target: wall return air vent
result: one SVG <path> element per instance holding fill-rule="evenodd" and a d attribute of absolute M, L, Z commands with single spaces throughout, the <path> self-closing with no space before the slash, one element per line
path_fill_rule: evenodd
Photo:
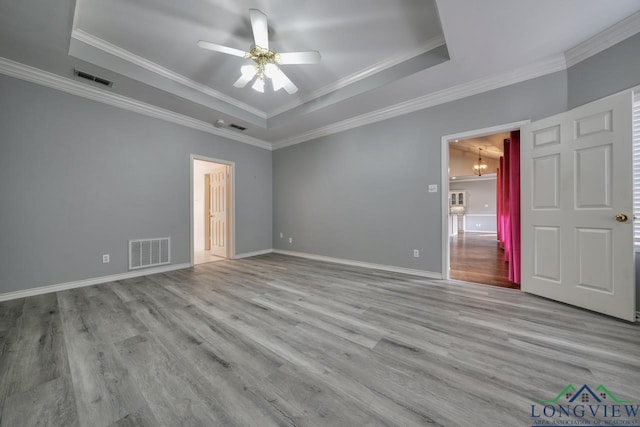
<path fill-rule="evenodd" d="M 114 83 L 108 80 L 76 69 L 74 69 L 74 75 L 75 75 L 82 78 L 108 87 L 112 87 Z"/>
<path fill-rule="evenodd" d="M 246 127 L 232 123 L 233 124 L 229 124 L 229 127 L 237 130 L 242 131 L 246 130 Z"/>
<path fill-rule="evenodd" d="M 170 237 L 164 238 L 142 239 L 129 240 L 129 270 L 144 268 L 162 265 L 170 263 Z"/>

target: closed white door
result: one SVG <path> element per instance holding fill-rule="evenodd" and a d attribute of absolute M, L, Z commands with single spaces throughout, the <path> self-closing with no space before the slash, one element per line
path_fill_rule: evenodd
<path fill-rule="evenodd" d="M 209 207 L 210 229 L 210 249 L 212 255 L 223 257 L 228 257 L 228 240 L 229 234 L 228 230 L 229 190 L 229 177 L 228 166 L 221 166 L 209 174 Z"/>
<path fill-rule="evenodd" d="M 632 201 L 632 93 L 625 92 L 577 108 L 573 110 L 526 125 L 521 129 L 522 271 L 522 290 L 527 292 L 631 321 L 635 319 L 635 287 Z"/>

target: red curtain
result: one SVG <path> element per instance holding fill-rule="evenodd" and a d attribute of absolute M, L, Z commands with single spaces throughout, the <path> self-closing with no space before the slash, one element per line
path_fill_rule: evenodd
<path fill-rule="evenodd" d="M 509 280 L 519 284 L 521 280 L 521 271 L 520 212 L 520 131 L 512 131 L 509 139 L 504 140 L 504 156 L 500 158 L 500 166 L 497 172 L 497 204 L 498 238 L 500 247 L 504 249 L 504 260 L 509 263 Z"/>
<path fill-rule="evenodd" d="M 497 201 L 497 213 L 496 217 L 497 223 L 497 238 L 499 242 L 502 242 L 502 214 L 502 183 L 503 157 L 500 157 L 499 162 L 499 166 L 497 170 L 497 181 L 496 185 Z"/>
<path fill-rule="evenodd" d="M 509 258 L 509 280 L 517 283 L 521 283 L 521 238 L 520 215 L 520 132 L 518 131 L 511 132 L 510 151 L 509 155 L 510 157 L 509 189 L 510 197 L 510 209 L 509 213 L 510 219 L 510 250 L 511 254 Z"/>

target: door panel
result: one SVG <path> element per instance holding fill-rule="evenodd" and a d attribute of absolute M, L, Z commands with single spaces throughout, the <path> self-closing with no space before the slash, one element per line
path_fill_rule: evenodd
<path fill-rule="evenodd" d="M 211 174 L 204 174 L 205 182 L 204 191 L 205 195 L 204 211 L 205 225 L 205 250 L 210 252 L 211 248 L 211 190 Z"/>
<path fill-rule="evenodd" d="M 534 259 L 534 277 L 544 280 L 548 280 L 556 282 L 560 282 L 560 231 L 559 227 L 545 227 L 533 226 L 534 240 L 534 245 L 533 249 Z"/>
<path fill-rule="evenodd" d="M 560 160 L 559 155 L 555 154 L 554 155 L 541 157 L 534 159 L 533 163 L 532 180 L 533 190 L 532 195 L 533 197 L 532 206 L 538 209 L 559 209 L 560 179 Z"/>
<path fill-rule="evenodd" d="M 209 185 L 210 195 L 210 213 L 209 211 L 211 234 L 211 239 L 210 246 L 212 255 L 223 257 L 228 257 L 228 238 L 229 234 L 228 230 L 229 190 L 229 179 L 228 166 L 221 166 L 209 174 L 210 186 Z"/>
<path fill-rule="evenodd" d="M 632 321 L 635 316 L 635 276 L 632 222 L 616 222 L 615 215 L 622 212 L 632 218 L 632 94 L 625 92 L 582 106 L 568 112 L 532 123 L 522 128 L 522 287 L 524 291 Z"/>
<path fill-rule="evenodd" d="M 611 166 L 611 158 L 612 144 L 608 144 L 600 146 L 575 150 L 574 180 L 576 184 L 575 200 L 575 205 L 576 209 L 611 208 L 612 173 Z"/>
<path fill-rule="evenodd" d="M 608 230 L 584 228 L 576 228 L 578 279 L 576 284 L 580 287 L 612 293 L 613 276 L 612 275 L 612 260 L 613 256 L 612 247 L 612 231 Z"/>

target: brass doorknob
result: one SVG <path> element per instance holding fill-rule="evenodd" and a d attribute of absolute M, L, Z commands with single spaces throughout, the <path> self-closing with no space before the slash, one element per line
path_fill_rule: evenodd
<path fill-rule="evenodd" d="M 628 216 L 626 214 L 622 214 L 621 212 L 621 214 L 617 214 L 615 218 L 617 222 L 626 222 L 628 220 Z"/>

